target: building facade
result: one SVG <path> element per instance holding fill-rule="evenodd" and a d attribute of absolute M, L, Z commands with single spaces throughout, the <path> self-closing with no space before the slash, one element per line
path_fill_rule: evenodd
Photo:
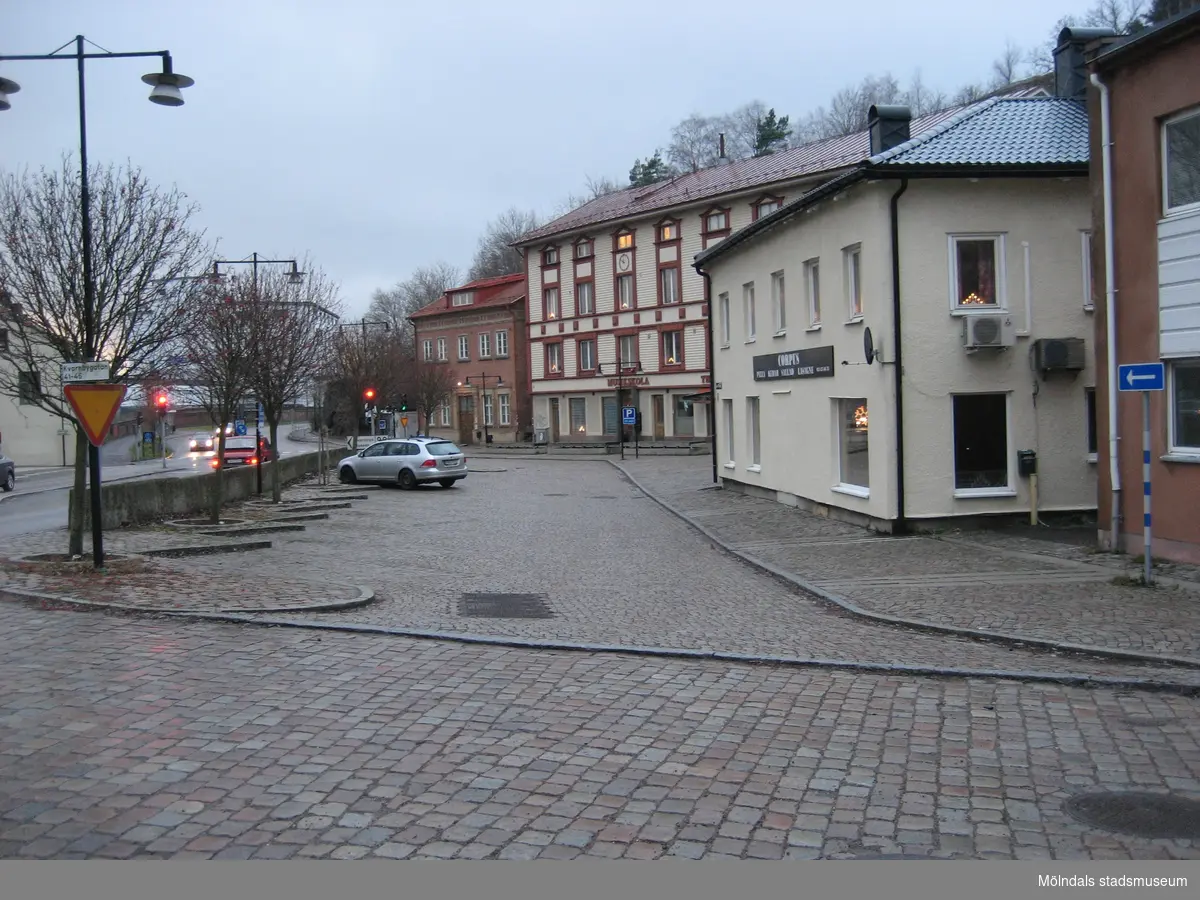
<path fill-rule="evenodd" d="M 439 435 L 466 444 L 489 442 L 509 443 L 529 437 L 532 427 L 529 394 L 525 275 L 518 274 L 474 281 L 455 288 L 411 316 L 418 360 L 418 394 L 434 391 L 433 396 L 442 398 L 432 413 L 431 420 L 419 422 L 423 433 Z M 409 400 L 423 416 L 422 404 L 415 395 Z"/>
<path fill-rule="evenodd" d="M 714 322 L 718 476 L 727 486 L 889 532 L 960 517 L 1095 510 L 1094 371 L 1087 295 L 1090 212 L 1086 113 L 1079 85 L 1069 97 L 993 98 L 970 107 L 925 133 L 913 137 L 904 108 L 872 108 L 872 157 L 697 258 L 696 266 L 710 275 L 716 310 Z"/>
<path fill-rule="evenodd" d="M 1099 83 L 1091 92 L 1094 247 L 1092 282 L 1096 314 L 1095 341 L 1103 376 L 1097 390 L 1099 441 L 1099 529 L 1101 545 L 1135 554 L 1143 552 L 1142 408 L 1140 392 L 1118 390 L 1116 366 L 1132 363 L 1165 363 L 1166 391 L 1150 393 L 1150 410 L 1153 556 L 1200 564 L 1200 26 L 1200 6 L 1131 38 L 1116 42 L 1098 41 L 1091 69 Z M 1105 235 L 1106 211 L 1112 218 L 1112 235 Z"/>

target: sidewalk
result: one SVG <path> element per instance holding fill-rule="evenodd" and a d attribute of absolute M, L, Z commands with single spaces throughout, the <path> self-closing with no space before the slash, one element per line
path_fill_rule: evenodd
<path fill-rule="evenodd" d="M 891 537 L 713 486 L 709 459 L 675 457 L 612 461 L 645 492 L 728 550 L 856 614 L 901 625 L 1072 649 L 1087 648 L 1109 653 L 1200 664 L 1200 567 L 1156 563 L 1157 585 L 1151 589 L 1126 583 L 1141 567 L 1131 558 L 1094 552 L 1091 548 L 997 531 L 954 532 L 935 536 Z"/>

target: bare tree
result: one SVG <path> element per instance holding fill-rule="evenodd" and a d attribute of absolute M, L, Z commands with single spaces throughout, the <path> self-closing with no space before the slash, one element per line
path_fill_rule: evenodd
<path fill-rule="evenodd" d="M 261 402 L 272 448 L 278 448 L 278 429 L 287 405 L 311 394 L 315 382 L 328 366 L 327 356 L 332 348 L 332 337 L 341 308 L 336 285 L 307 259 L 302 267 L 306 274 L 299 285 L 291 284 L 288 273 L 277 270 L 259 274 L 257 289 L 254 294 L 256 345 L 250 386 Z M 271 497 L 276 504 L 282 499 L 279 465 L 271 465 Z"/>
<path fill-rule="evenodd" d="M 404 375 L 393 370 L 404 365 L 398 358 L 397 342 L 390 329 L 373 328 L 365 325 L 361 328 L 340 328 L 333 341 L 331 375 L 328 394 L 335 427 L 350 434 L 352 449 L 357 449 L 367 389 L 376 390 L 376 405 L 386 405 L 401 388 L 396 388 L 397 380 Z"/>
<path fill-rule="evenodd" d="M 914 73 L 907 88 L 903 93 L 903 101 L 910 109 L 914 117 L 924 116 L 945 109 L 949 104 L 949 100 L 944 92 L 930 88 L 924 82 L 919 68 Z"/>
<path fill-rule="evenodd" d="M 1060 18 L 1043 44 L 1029 52 L 1029 61 L 1035 71 L 1052 71 L 1054 67 L 1054 51 L 1057 46 L 1059 36 L 1063 28 L 1080 26 L 1108 28 L 1121 35 L 1133 33 L 1145 27 L 1153 10 L 1152 5 L 1142 0 L 1096 0 L 1082 16 L 1068 15 Z"/>
<path fill-rule="evenodd" d="M 0 309 L 0 323 L 8 332 L 7 346 L 0 350 L 0 391 L 68 421 L 74 417 L 62 393 L 60 367 L 63 362 L 107 361 L 113 382 L 139 382 L 154 373 L 168 372 L 178 361 L 173 359 L 182 338 L 192 330 L 191 276 L 210 254 L 203 232 L 188 224 L 196 209 L 179 190 L 155 188 L 136 167 L 93 166 L 89 172 L 94 298 L 91 318 L 87 314 L 82 256 L 81 202 L 78 166 L 65 156 L 58 168 L 6 175 L 0 181 L 0 291 L 9 299 Z M 81 428 L 76 427 L 74 499 L 69 514 L 69 554 L 82 555 L 87 440 Z"/>
<path fill-rule="evenodd" d="M 1011 39 L 1007 39 L 1004 51 L 992 64 L 993 73 L 992 88 L 1000 88 L 1020 80 L 1022 76 L 1022 65 L 1026 54 Z"/>
<path fill-rule="evenodd" d="M 411 338 L 412 328 L 409 318 L 416 311 L 438 299 L 450 289 L 461 283 L 462 277 L 460 270 L 450 263 L 441 261 L 416 269 L 409 278 L 386 290 L 375 290 L 368 311 L 368 319 L 387 322 L 394 333 Z"/>
<path fill-rule="evenodd" d="M 484 234 L 480 239 L 468 276 L 472 280 L 524 272 L 524 260 L 521 251 L 511 246 L 518 239 L 541 224 L 539 216 L 533 211 L 524 211 L 513 206 L 488 223 Z"/>
<path fill-rule="evenodd" d="M 238 406 L 251 389 L 258 361 L 253 348 L 264 350 L 262 324 L 255 286 L 251 279 L 230 279 L 228 285 L 210 287 L 197 302 L 198 314 L 194 327 L 188 337 L 187 352 L 188 382 L 194 392 L 196 401 L 218 426 L 218 444 L 215 459 L 223 462 L 226 442 L 225 424 L 231 421 Z M 213 523 L 218 523 L 224 500 L 224 466 L 218 464 L 210 498 L 210 515 Z"/>
<path fill-rule="evenodd" d="M 695 172 L 701 169 L 717 165 L 720 160 L 720 136 L 724 123 L 720 117 L 705 116 L 698 113 L 694 113 L 674 126 L 667 150 L 667 160 L 677 170 L 683 172 Z"/>
<path fill-rule="evenodd" d="M 718 130 L 726 134 L 726 154 L 728 159 L 739 160 L 747 159 L 754 156 L 758 139 L 760 121 L 766 116 L 768 111 L 766 105 L 760 101 L 755 100 L 746 104 L 723 116 L 718 121 Z"/>
<path fill-rule="evenodd" d="M 413 403 L 425 424 L 425 433 L 429 432 L 436 410 L 444 404 L 451 402 L 456 383 L 452 373 L 447 365 L 429 361 L 423 361 L 417 364 L 412 397 Z"/>
<path fill-rule="evenodd" d="M 589 200 L 593 200 L 619 191 L 625 189 L 616 180 L 606 176 L 594 176 L 588 175 L 585 182 L 587 193 Z"/>
<path fill-rule="evenodd" d="M 868 76 L 858 84 L 841 89 L 831 98 L 828 108 L 820 107 L 801 125 L 799 130 L 806 140 L 815 140 L 845 136 L 864 130 L 867 126 L 867 115 L 871 105 L 897 103 L 904 98 L 898 82 L 889 72 L 882 76 Z"/>

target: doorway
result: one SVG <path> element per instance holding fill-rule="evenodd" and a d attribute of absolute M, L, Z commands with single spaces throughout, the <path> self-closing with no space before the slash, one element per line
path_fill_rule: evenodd
<path fill-rule="evenodd" d="M 550 438 L 551 442 L 558 442 L 560 439 L 560 402 L 558 398 L 550 398 L 549 403 L 550 433 Z"/>
<path fill-rule="evenodd" d="M 653 438 L 656 440 L 662 440 L 665 436 L 665 418 L 664 399 L 663 395 L 656 394 L 652 396 L 652 408 Z"/>
<path fill-rule="evenodd" d="M 474 415 L 474 399 L 472 395 L 463 395 L 458 397 L 458 443 L 466 445 L 474 444 L 474 430 L 475 426 Z"/>

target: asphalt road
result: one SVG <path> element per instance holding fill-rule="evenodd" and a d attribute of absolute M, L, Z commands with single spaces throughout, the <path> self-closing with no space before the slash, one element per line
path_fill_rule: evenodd
<path fill-rule="evenodd" d="M 12 493 L 0 495 L 0 540 L 11 536 L 67 527 L 68 492 L 74 481 L 74 469 L 59 467 L 23 470 L 18 460 L 16 489 Z M 108 483 L 136 478 L 187 477 L 211 471 L 209 460 L 213 453 L 189 453 L 167 460 L 164 468 L 162 460 L 149 460 L 136 463 L 129 463 L 130 446 L 136 438 L 127 437 L 111 441 L 102 448 L 101 465 L 101 482 Z M 312 445 L 291 441 L 281 432 L 279 444 L 281 457 L 312 449 Z M 185 446 L 190 434 L 179 432 L 174 442 Z"/>

